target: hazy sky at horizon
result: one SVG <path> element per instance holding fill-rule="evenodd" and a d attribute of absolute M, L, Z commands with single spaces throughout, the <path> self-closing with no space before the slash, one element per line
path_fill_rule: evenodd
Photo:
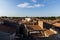
<path fill-rule="evenodd" d="M 0 0 L 0 16 L 60 16 L 60 0 Z"/>

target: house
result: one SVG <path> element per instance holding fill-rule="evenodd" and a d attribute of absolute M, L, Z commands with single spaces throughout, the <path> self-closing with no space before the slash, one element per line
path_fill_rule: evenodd
<path fill-rule="evenodd" d="M 54 23 L 53 25 L 60 28 L 60 23 Z"/>
<path fill-rule="evenodd" d="M 53 29 L 57 30 L 59 33 L 60 29 L 60 23 L 54 23 L 53 25 Z"/>
<path fill-rule="evenodd" d="M 38 21 L 38 27 L 39 25 L 42 29 L 46 28 L 44 29 L 49 29 L 53 26 L 52 25 L 43 21 L 38 20 L 40 21 Z"/>

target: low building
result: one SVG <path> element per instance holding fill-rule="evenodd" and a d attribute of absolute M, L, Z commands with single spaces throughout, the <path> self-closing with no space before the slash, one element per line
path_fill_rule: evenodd
<path fill-rule="evenodd" d="M 38 21 L 38 27 L 39 25 L 42 29 L 46 28 L 44 29 L 48 29 L 52 27 L 52 25 L 43 21 Z"/>
<path fill-rule="evenodd" d="M 60 28 L 60 23 L 54 23 L 53 25 Z"/>
<path fill-rule="evenodd" d="M 59 33 L 60 29 L 60 23 L 54 23 L 53 25 L 53 29 L 57 30 Z"/>

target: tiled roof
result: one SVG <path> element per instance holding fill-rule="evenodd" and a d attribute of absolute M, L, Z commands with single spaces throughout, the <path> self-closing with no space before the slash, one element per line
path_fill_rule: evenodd
<path fill-rule="evenodd" d="M 42 30 L 40 26 L 36 25 L 27 25 L 28 30 L 31 31 L 38 30 Z"/>
<path fill-rule="evenodd" d="M 55 33 L 49 30 L 45 30 L 47 31 L 44 31 L 45 36 L 50 36 L 55 34 Z"/>
<path fill-rule="evenodd" d="M 54 23 L 53 25 L 57 27 L 60 27 L 60 23 Z"/>

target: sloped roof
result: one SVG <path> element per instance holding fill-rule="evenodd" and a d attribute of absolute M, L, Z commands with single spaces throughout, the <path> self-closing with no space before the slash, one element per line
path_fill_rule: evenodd
<path fill-rule="evenodd" d="M 53 25 L 57 27 L 60 27 L 60 23 L 54 23 Z"/>
<path fill-rule="evenodd" d="M 38 30 L 42 30 L 40 26 L 36 25 L 27 25 L 27 29 L 30 31 Z"/>
<path fill-rule="evenodd" d="M 49 30 L 45 30 L 47 31 L 44 31 L 45 36 L 50 36 L 55 34 L 55 33 Z"/>

